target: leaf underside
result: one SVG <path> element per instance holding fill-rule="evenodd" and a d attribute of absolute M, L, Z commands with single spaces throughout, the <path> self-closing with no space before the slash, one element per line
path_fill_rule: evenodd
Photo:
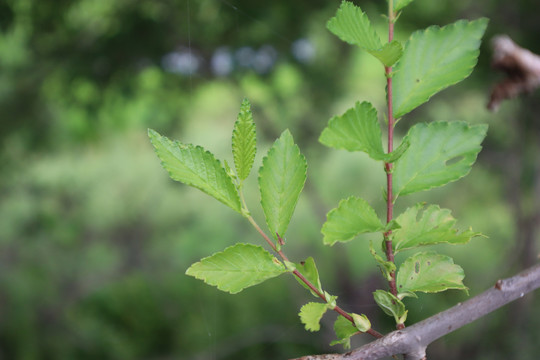
<path fill-rule="evenodd" d="M 172 179 L 197 188 L 220 201 L 234 210 L 241 213 L 241 205 L 238 193 L 232 180 L 220 162 L 215 158 L 213 154 L 198 146 L 194 146 L 190 144 L 183 144 L 177 141 L 173 141 L 149 128 L 148 134 L 157 155 L 160 158 L 162 166 L 167 170 Z"/>
<path fill-rule="evenodd" d="M 268 228 L 276 239 L 276 233 L 284 237 L 306 179 L 307 164 L 305 158 L 300 152 L 299 148 L 294 142 L 293 138 L 289 131 L 285 130 L 280 137 L 275 142 L 263 160 L 262 165 L 259 171 L 259 187 L 261 195 L 261 203 L 265 216 Z"/>
<path fill-rule="evenodd" d="M 352 196 L 346 199 L 341 200 L 337 208 L 331 210 L 327 215 L 327 220 L 322 227 L 321 231 L 324 236 L 323 241 L 326 245 L 333 245 L 336 241 L 344 242 L 352 240 L 356 236 L 363 233 L 369 233 L 384 230 L 384 226 L 371 206 L 365 200 Z"/>
<path fill-rule="evenodd" d="M 233 157 L 238 178 L 242 181 L 247 178 L 253 165 L 256 153 L 256 135 L 255 126 L 250 108 L 251 105 L 246 98 L 242 103 L 241 108 L 234 126 L 232 138 L 232 147 Z"/>
<path fill-rule="evenodd" d="M 429 100 L 431 96 L 444 89 L 463 80 L 469 76 L 477 62 L 481 40 L 488 23 L 488 19 L 482 18 L 471 22 L 462 20 L 441 28 L 437 26 L 432 26 L 426 29 L 415 32 L 406 44 L 402 55 L 394 70 L 393 83 L 393 110 L 395 119 L 401 117 L 415 108 Z"/>
<path fill-rule="evenodd" d="M 481 148 L 480 144 L 486 135 L 487 125 L 475 125 L 471 126 L 464 122 L 437 122 L 429 124 L 421 123 L 411 127 L 407 136 L 410 146 L 405 152 L 395 163 L 395 168 L 393 173 L 394 185 L 394 199 L 399 196 L 438 187 L 459 179 L 468 174 Z"/>
<path fill-rule="evenodd" d="M 187 268 L 186 274 L 201 280 L 210 285 L 216 286 L 220 290 L 234 294 L 239 292 L 246 288 L 260 283 L 266 280 L 277 276 L 287 271 L 284 265 L 282 264 L 266 250 L 259 246 L 239 243 L 203 259 Z"/>
<path fill-rule="evenodd" d="M 457 221 L 452 217 L 450 209 L 441 209 L 436 205 L 431 205 L 422 212 L 420 219 L 418 219 L 419 212 L 424 208 L 424 204 L 418 204 L 408 209 L 395 219 L 401 227 L 393 231 L 393 243 L 395 253 L 420 246 L 431 245 L 442 243 L 459 244 L 465 244 L 473 237 L 481 235 L 480 233 L 475 233 L 470 229 L 460 232 L 454 227 Z"/>
<path fill-rule="evenodd" d="M 392 294 L 389 292 L 382 290 L 377 290 L 373 293 L 374 299 L 378 306 L 388 315 L 394 317 L 396 323 L 403 323 L 404 321 L 403 317 L 406 313 L 406 311 L 404 303 Z"/>
<path fill-rule="evenodd" d="M 399 269 L 396 278 L 397 287 L 398 293 L 415 292 L 435 293 L 451 289 L 467 290 L 462 281 L 464 277 L 463 269 L 458 265 L 454 264 L 453 259 L 447 256 L 438 254 L 434 252 L 422 252 L 414 255 L 405 260 Z"/>

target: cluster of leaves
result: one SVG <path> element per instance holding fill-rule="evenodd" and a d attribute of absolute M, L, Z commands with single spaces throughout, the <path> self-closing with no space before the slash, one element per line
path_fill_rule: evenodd
<path fill-rule="evenodd" d="M 334 325 L 338 341 L 348 347 L 351 335 L 370 330 L 371 324 L 365 315 L 344 313 L 337 305 L 337 299 L 323 290 L 314 260 L 310 257 L 300 263 L 290 262 L 283 252 L 284 237 L 306 178 L 307 162 L 287 129 L 277 139 L 264 158 L 258 172 L 261 204 L 272 241 L 260 228 L 250 214 L 241 190 L 253 166 L 256 150 L 256 133 L 249 102 L 244 100 L 233 131 L 232 148 L 235 170 L 201 147 L 171 140 L 149 129 L 150 139 L 163 166 L 173 179 L 195 187 L 212 196 L 248 219 L 278 255 L 279 259 L 263 248 L 252 244 L 237 244 L 193 264 L 186 273 L 227 292 L 234 293 L 284 273 L 291 273 L 316 297 L 322 299 L 324 303 L 310 302 L 302 307 L 299 316 L 308 331 L 317 331 L 320 327 L 320 320 L 327 310 L 335 310 L 341 314 Z M 472 126 L 463 122 L 443 122 L 421 123 L 411 127 L 399 146 L 390 153 L 385 153 L 377 111 L 369 102 L 359 102 L 343 114 L 330 119 L 319 140 L 324 145 L 339 149 L 364 152 L 376 161 L 391 165 L 393 184 L 392 194 L 384 194 L 385 200 L 390 196 L 393 203 L 401 196 L 445 185 L 466 175 L 475 161 L 487 130 L 485 125 Z M 387 69 L 395 64 L 395 71 L 391 73 L 394 89 L 392 116 L 398 119 L 427 101 L 436 93 L 466 78 L 476 65 L 480 42 L 488 20 L 462 21 L 440 28 L 435 26 L 413 33 L 405 44 L 395 41 L 383 44 L 364 11 L 345 0 L 334 17 L 326 24 L 329 30 L 343 40 L 365 50 L 379 60 Z M 339 202 L 337 207 L 329 212 L 322 228 L 323 242 L 328 245 L 349 241 L 364 233 L 381 232 L 383 240 L 391 240 L 393 253 L 441 243 L 462 244 L 479 235 L 470 229 L 460 232 L 449 210 L 433 205 L 419 204 L 407 209 L 393 220 L 384 223 L 365 200 L 353 196 Z M 399 324 L 403 324 L 408 316 L 403 297 L 416 297 L 416 292 L 432 293 L 452 289 L 466 290 L 463 271 L 450 257 L 431 251 L 416 252 L 397 266 L 389 255 L 385 260 L 371 245 L 371 252 L 386 279 L 395 282 L 397 291 L 376 290 L 374 296 L 376 303 Z M 413 0 L 402 0 L 395 3 L 392 14 L 404 8 Z"/>

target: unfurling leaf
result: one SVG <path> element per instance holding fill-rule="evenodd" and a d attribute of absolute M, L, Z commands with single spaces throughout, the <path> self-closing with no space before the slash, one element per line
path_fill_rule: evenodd
<path fill-rule="evenodd" d="M 295 265 L 295 269 L 299 271 L 303 276 L 321 292 L 323 292 L 317 269 L 313 257 L 309 257 L 304 261 Z M 301 280 L 299 278 L 295 277 L 300 284 L 311 292 L 315 297 L 320 297 Z"/>
<path fill-rule="evenodd" d="M 379 263 L 379 267 L 383 275 L 388 282 L 392 279 L 392 275 L 391 275 L 396 269 L 394 262 L 384 260 L 380 255 L 378 255 L 373 247 L 372 243 L 370 241 L 370 251 L 375 260 Z"/>
<path fill-rule="evenodd" d="M 314 332 L 320 330 L 320 321 L 325 312 L 329 309 L 326 303 L 317 303 L 311 302 L 303 305 L 299 314 L 301 321 L 305 326 L 306 330 Z"/>
<path fill-rule="evenodd" d="M 470 126 L 464 122 L 437 122 L 429 124 L 421 123 L 411 127 L 407 136 L 410 146 L 400 158 L 395 162 L 393 174 L 394 184 L 394 199 L 400 195 L 404 195 L 441 186 L 461 178 L 469 172 L 481 148 L 481 143 L 486 135 L 487 125 L 478 125 Z"/>
<path fill-rule="evenodd" d="M 479 236 L 482 234 L 471 231 L 471 229 L 461 232 L 454 228 L 456 221 L 452 216 L 450 209 L 441 209 L 436 205 L 431 205 L 423 211 L 420 219 L 418 219 L 419 211 L 424 208 L 424 204 L 417 204 L 416 206 L 409 208 L 399 216 L 396 220 L 399 224 L 400 228 L 393 231 L 393 244 L 395 253 L 420 246 L 430 245 L 442 243 L 459 244 L 463 244 L 469 242 L 472 237 Z"/>
<path fill-rule="evenodd" d="M 354 107 L 348 110 L 342 116 L 335 116 L 329 120 L 328 126 L 324 129 L 319 139 L 321 143 L 327 146 L 339 149 L 344 149 L 350 151 L 361 151 L 365 152 L 371 157 L 376 160 L 383 160 L 385 155 L 383 148 L 381 137 L 381 131 L 377 116 L 377 110 L 368 102 L 357 102 Z"/>
<path fill-rule="evenodd" d="M 157 155 L 160 158 L 162 166 L 167 170 L 172 179 L 194 187 L 199 189 L 230 207 L 241 214 L 241 205 L 238 193 L 232 180 L 225 169 L 212 153 L 208 152 L 199 146 L 194 146 L 190 144 L 183 144 L 177 141 L 173 141 L 149 128 L 148 134 Z"/>
<path fill-rule="evenodd" d="M 350 314 L 353 318 L 356 327 L 359 331 L 364 332 L 368 331 L 371 327 L 371 324 L 369 320 L 366 315 L 362 314 L 361 315 L 354 313 Z"/>
<path fill-rule="evenodd" d="M 186 274 L 201 280 L 210 285 L 217 286 L 218 289 L 233 294 L 237 293 L 248 287 L 258 284 L 266 280 L 277 276 L 287 271 L 284 265 L 262 247 L 249 244 L 240 244 L 240 243 L 227 248 L 223 251 L 202 259 L 187 269 Z"/>
<path fill-rule="evenodd" d="M 356 334 L 359 330 L 348 320 L 342 316 L 338 316 L 334 324 L 334 330 L 338 339 L 330 343 L 331 346 L 339 344 L 342 344 L 345 349 L 350 349 L 350 337 Z"/>
<path fill-rule="evenodd" d="M 374 297 L 374 300 L 385 313 L 390 316 L 393 316 L 397 324 L 401 324 L 405 322 L 407 316 L 407 312 L 404 305 L 402 301 L 395 296 L 389 292 L 381 290 L 377 290 L 373 293 Z"/>
<path fill-rule="evenodd" d="M 250 102 L 245 98 L 242 103 L 241 108 L 234 126 L 232 138 L 232 149 L 235 166 L 238 178 L 242 181 L 247 178 L 253 165 L 256 153 L 256 135 L 255 126 L 250 108 Z"/>
<path fill-rule="evenodd" d="M 452 258 L 447 256 L 438 254 L 434 252 L 422 252 L 414 255 L 405 260 L 398 270 L 396 279 L 398 294 L 402 293 L 418 291 L 428 293 L 440 292 L 449 289 L 467 290 L 462 281 L 464 277 L 464 273 L 462 268 L 454 263 Z"/>
<path fill-rule="evenodd" d="M 362 233 L 367 233 L 380 231 L 384 229 L 384 226 L 371 206 L 365 200 L 352 196 L 347 199 L 341 200 L 337 208 L 330 211 L 327 215 L 327 220 L 324 224 L 321 231 L 324 236 L 323 241 L 326 245 L 333 245 L 336 241 L 345 242 L 351 240 L 356 236 Z"/>
<path fill-rule="evenodd" d="M 306 179 L 307 164 L 305 158 L 300 152 L 299 148 L 295 144 L 292 136 L 288 130 L 282 133 L 280 138 L 276 140 L 264 159 L 263 158 L 262 166 L 259 171 L 259 187 L 261 195 L 261 204 L 265 215 L 268 228 L 275 238 L 277 238 L 276 233 L 283 238 L 290 221 Z"/>
<path fill-rule="evenodd" d="M 442 28 L 435 26 L 414 33 L 405 45 L 403 54 L 396 66 L 393 78 L 393 110 L 395 118 L 399 118 L 425 102 L 432 96 L 442 90 L 465 79 L 472 71 L 477 62 L 479 51 L 480 42 L 488 23 L 487 19 L 484 18 L 470 22 L 462 20 Z"/>
<path fill-rule="evenodd" d="M 368 17 L 359 7 L 348 1 L 343 1 L 335 16 L 328 21 L 327 26 L 329 30 L 343 41 L 352 45 L 356 45 L 367 51 L 374 56 L 386 66 L 392 66 L 401 56 L 403 52 L 402 46 L 399 42 L 395 41 L 390 42 L 383 45 L 379 36 L 371 25 Z"/>

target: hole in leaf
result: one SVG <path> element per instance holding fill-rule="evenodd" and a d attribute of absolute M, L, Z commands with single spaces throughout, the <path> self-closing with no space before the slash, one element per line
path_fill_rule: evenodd
<path fill-rule="evenodd" d="M 420 268 L 420 264 L 421 263 L 417 262 L 415 264 L 415 271 L 414 269 L 415 273 L 417 273 L 418 275 Z"/>
<path fill-rule="evenodd" d="M 446 161 L 446 166 L 450 166 L 454 164 L 458 163 L 465 157 L 461 156 L 456 156 L 458 157 L 455 157 Z"/>

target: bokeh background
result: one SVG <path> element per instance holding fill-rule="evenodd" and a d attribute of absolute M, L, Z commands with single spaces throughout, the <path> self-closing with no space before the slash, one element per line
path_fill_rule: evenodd
<path fill-rule="evenodd" d="M 0 9 L 0 359 L 32 360 L 45 359 L 188 359 L 192 360 L 285 359 L 307 354 L 343 350 L 328 345 L 333 339 L 333 314 L 326 314 L 320 333 L 306 333 L 297 316 L 300 307 L 312 298 L 294 279 L 283 276 L 232 296 L 183 274 L 190 264 L 239 241 L 263 244 L 255 231 L 236 213 L 202 193 L 170 180 L 153 152 L 145 132 L 148 127 L 184 142 L 200 144 L 230 162 L 230 133 L 243 97 L 252 101 L 261 155 L 285 128 L 289 128 L 309 161 L 308 180 L 287 236 L 287 254 L 297 262 L 310 255 L 316 259 L 325 289 L 338 296 L 345 309 L 368 314 L 377 330 L 389 332 L 393 324 L 375 306 L 370 292 L 386 286 L 367 250 L 369 241 L 380 239 L 368 236 L 331 248 L 323 246 L 319 231 L 327 212 L 348 195 L 364 196 L 383 216 L 383 168 L 365 156 L 325 148 L 316 141 L 331 115 L 340 114 L 358 100 L 371 101 L 383 113 L 385 80 L 382 67 L 368 55 L 339 41 L 324 28 L 340 1 L 156 0 L 1 0 Z M 540 182 L 540 107 L 537 94 L 504 103 L 498 114 L 489 113 L 485 108 L 491 87 L 503 76 L 490 69 L 490 37 L 504 32 L 521 45 L 540 54 L 540 1 L 464 0 L 444 1 L 416 0 L 403 11 L 395 30 L 402 41 L 415 29 L 485 16 L 491 19 L 476 71 L 466 81 L 438 95 L 398 123 L 399 135 L 417 121 L 460 120 L 491 125 L 477 164 L 468 177 L 449 186 L 399 199 L 397 211 L 422 200 L 451 208 L 460 228 L 472 227 L 488 236 L 459 247 L 440 246 L 464 267 L 471 296 L 481 292 L 496 282 L 538 261 Z M 540 352 L 540 295 L 533 294 L 434 343 L 427 354 L 434 359 L 537 359 Z M 410 324 L 467 299 L 464 293 L 451 291 L 408 300 Z M 385 37 L 385 1 L 356 0 Z M 256 177 L 252 175 L 246 189 L 249 204 L 259 222 L 264 223 L 258 204 Z M 372 339 L 354 339 L 353 347 Z"/>

